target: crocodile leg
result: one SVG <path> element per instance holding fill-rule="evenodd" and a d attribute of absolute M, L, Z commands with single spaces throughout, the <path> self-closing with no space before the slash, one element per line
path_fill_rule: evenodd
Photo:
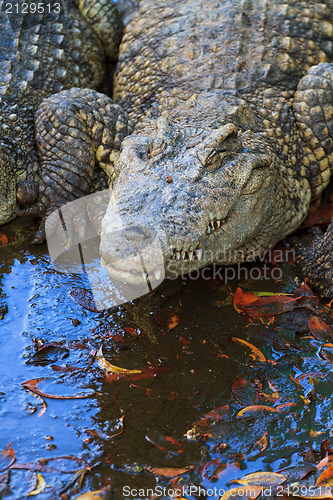
<path fill-rule="evenodd" d="M 19 215 L 38 215 L 43 217 L 41 225 L 34 239 L 33 243 L 42 243 L 45 238 L 44 222 L 46 217 L 65 203 L 89 194 L 91 190 L 91 182 L 94 170 L 96 164 L 107 173 L 111 182 L 114 176 L 113 165 L 119 154 L 120 146 L 124 137 L 130 133 L 130 125 L 126 113 L 108 97 L 93 90 L 73 88 L 56 94 L 42 102 L 37 111 L 35 118 L 36 143 L 38 148 L 40 165 L 38 196 L 36 203 L 28 208 L 19 211 Z"/>
<path fill-rule="evenodd" d="M 306 176 L 309 180 L 314 198 L 318 197 L 329 182 L 333 169 L 333 64 L 323 63 L 311 68 L 306 75 L 300 82 L 294 100 L 294 106 L 295 116 L 305 148 L 305 152 L 300 169 L 300 174 Z M 303 277 L 307 279 L 310 286 L 324 296 L 333 297 L 333 219 L 325 234 L 320 234 L 319 230 L 312 231 L 312 242 L 308 246 L 303 240 L 293 238 L 296 254 L 296 262 Z"/>
<path fill-rule="evenodd" d="M 119 43 L 122 35 L 123 25 L 115 4 L 109 0 L 76 0 L 77 4 L 82 16 L 87 20 L 91 27 L 96 33 L 101 41 L 104 48 L 105 52 L 110 59 L 114 61 L 117 59 Z M 110 26 L 114 29 L 110 32 Z"/>

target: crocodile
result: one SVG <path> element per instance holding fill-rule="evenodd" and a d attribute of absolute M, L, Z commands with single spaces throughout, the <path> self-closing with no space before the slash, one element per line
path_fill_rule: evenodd
<path fill-rule="evenodd" d="M 103 223 L 100 252 L 112 276 L 135 282 L 135 270 L 120 257 L 126 253 L 127 238 L 115 230 L 123 224 L 132 229 L 131 238 L 137 243 L 146 237 L 144 228 L 155 228 L 160 238 L 167 278 L 189 272 L 214 263 L 225 265 L 239 263 L 263 255 L 278 242 L 298 229 L 308 212 L 311 203 L 319 197 L 329 182 L 333 168 L 333 0 L 320 1 L 224 0 L 175 0 L 171 6 L 162 1 L 140 0 L 138 13 L 127 26 L 121 43 L 114 85 L 114 100 L 122 106 L 136 125 L 134 132 L 123 141 L 121 153 L 114 167 L 117 179 Z M 315 232 L 308 247 L 301 238 L 294 242 L 299 267 L 311 286 L 323 296 L 333 296 L 333 220 L 324 235 Z"/>
<path fill-rule="evenodd" d="M 333 1 L 265 0 L 175 0 L 171 5 L 163 0 L 135 0 L 136 12 L 131 11 L 120 47 L 114 82 L 113 104 L 116 114 L 109 113 L 108 130 L 119 147 L 115 148 L 110 141 L 99 150 L 98 139 L 95 145 L 97 159 L 101 161 L 110 178 L 111 198 L 102 222 L 100 252 L 111 276 L 134 283 L 140 278 L 123 256 L 128 253 L 129 238 L 134 249 L 142 247 L 154 231 L 158 234 L 166 270 L 166 278 L 193 271 L 213 263 L 229 265 L 262 256 L 278 242 L 298 229 L 307 215 L 311 203 L 318 199 L 330 180 L 333 167 Z M 309 246 L 300 241 L 296 244 L 298 264 L 311 285 L 323 296 L 333 296 L 333 221 L 324 234 L 314 233 Z M 63 172 L 57 168 L 52 172 L 63 186 L 70 175 L 70 168 Z M 71 91 L 62 91 L 53 109 L 57 110 L 62 98 L 71 104 Z M 44 188 L 52 183 L 49 174 L 42 169 Z M 49 108 L 44 108 L 45 117 L 50 116 Z"/>
<path fill-rule="evenodd" d="M 64 110 L 58 121 L 57 135 L 50 141 L 61 145 L 63 135 L 67 135 L 66 127 L 61 122 L 65 114 L 72 116 L 65 100 L 57 99 L 59 92 L 70 89 L 72 95 L 77 95 L 83 107 L 80 112 L 84 114 L 87 103 L 87 95 L 95 104 L 95 108 L 108 108 L 110 102 L 97 92 L 85 89 L 97 89 L 101 86 L 107 61 L 115 61 L 123 28 L 121 19 L 113 2 L 108 0 L 49 0 L 40 3 L 20 0 L 10 1 L 0 0 L 0 225 L 8 222 L 18 215 L 38 215 L 47 211 L 46 207 L 52 205 L 50 190 L 52 174 L 51 163 L 56 166 L 61 154 L 70 162 L 70 154 L 77 155 L 79 159 L 89 161 L 87 157 L 81 159 L 79 149 L 81 144 L 85 140 L 81 134 L 71 152 L 65 150 L 50 157 L 50 142 L 44 148 L 45 137 L 50 131 L 56 113 L 52 110 L 53 117 L 47 124 L 43 117 L 44 102 L 51 96 L 55 96 L 55 102 Z M 41 169 L 46 156 L 48 160 L 48 185 L 43 187 Z M 91 178 L 85 173 L 85 185 L 81 186 L 80 195 L 89 192 Z M 75 187 L 71 191 L 67 183 L 65 199 L 76 196 Z M 58 186 L 57 200 L 61 198 L 61 186 Z M 80 175 L 72 168 L 71 176 Z M 113 106 L 112 113 L 116 112 Z"/>

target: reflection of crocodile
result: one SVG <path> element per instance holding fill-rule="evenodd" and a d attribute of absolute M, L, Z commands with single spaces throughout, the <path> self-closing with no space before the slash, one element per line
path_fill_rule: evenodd
<path fill-rule="evenodd" d="M 261 255 L 278 241 L 298 228 L 307 213 L 311 200 L 317 198 L 328 183 L 332 171 L 333 101 L 333 27 L 330 21 L 333 7 L 333 0 L 323 2 L 290 0 L 284 2 L 240 0 L 177 0 L 169 7 L 164 1 L 138 0 L 139 12 L 130 20 L 123 39 L 115 82 L 115 101 L 122 106 L 137 125 L 134 133 L 123 142 L 122 151 L 114 168 L 110 166 L 111 180 L 119 176 L 113 192 L 117 207 L 110 203 L 103 224 L 101 252 L 111 274 L 130 280 L 135 278 L 127 262 L 121 265 L 121 256 L 128 251 L 128 242 L 110 235 L 119 222 L 114 210 L 119 211 L 126 223 L 157 228 L 160 234 L 164 257 L 169 273 L 196 269 L 215 261 L 227 264 Z M 309 253 L 303 253 L 305 267 L 312 283 L 324 294 L 333 295 L 332 261 L 333 223 L 324 237 L 317 240 Z M 116 154 L 98 150 L 97 158 L 110 165 Z M 146 232 L 133 228 L 132 235 L 137 244 Z M 57 165 L 58 179 L 71 178 L 67 171 L 64 175 Z M 110 118 L 111 135 L 117 134 Z M 110 264 L 117 261 L 117 268 Z"/>
<path fill-rule="evenodd" d="M 14 218 L 17 207 L 16 197 L 21 204 L 28 205 L 32 203 L 37 193 L 34 184 L 39 168 L 34 136 L 34 115 L 42 100 L 64 89 L 75 87 L 97 88 L 101 83 L 104 71 L 105 54 L 111 59 L 116 59 L 122 28 L 121 23 L 114 5 L 108 0 L 52 0 L 42 3 L 25 2 L 21 0 L 10 2 L 0 0 L 0 225 Z M 40 150 L 40 160 L 43 164 L 48 157 L 50 167 L 60 162 L 60 154 L 51 157 L 49 147 L 52 140 L 57 142 L 60 150 L 63 136 L 67 131 L 61 122 L 63 116 L 59 117 L 60 122 L 54 136 L 44 150 L 45 136 L 55 130 L 55 115 L 47 124 L 43 118 L 43 107 L 36 117 L 36 137 Z M 66 103 L 58 99 L 57 104 L 66 109 Z M 44 204 L 49 195 L 46 189 L 44 193 Z M 28 213 L 38 213 L 36 208 L 28 210 Z M 104 100 L 99 95 L 91 93 L 97 99 Z M 69 154 L 62 159 L 70 161 Z M 67 106 L 67 113 L 70 117 L 70 110 Z M 81 135 L 80 140 L 85 141 Z"/>

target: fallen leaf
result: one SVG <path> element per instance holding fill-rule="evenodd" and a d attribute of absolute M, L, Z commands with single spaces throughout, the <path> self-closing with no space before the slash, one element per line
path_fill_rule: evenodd
<path fill-rule="evenodd" d="M 322 459 L 317 465 L 317 470 L 320 470 L 329 463 L 333 462 L 333 455 L 331 454 Z"/>
<path fill-rule="evenodd" d="M 313 336 L 319 340 L 322 340 L 322 336 L 327 337 L 327 336 L 332 337 L 332 330 L 330 326 L 320 318 L 316 316 L 311 315 L 308 325 L 311 332 Z"/>
<path fill-rule="evenodd" d="M 70 292 L 70 295 L 74 301 L 82 307 L 93 312 L 98 312 L 98 308 L 97 307 L 94 299 L 93 294 L 91 291 L 78 287 L 76 288 Z"/>
<path fill-rule="evenodd" d="M 164 436 L 160 437 L 155 440 L 151 439 L 150 437 L 146 435 L 145 437 L 148 442 L 149 442 L 159 449 L 165 452 L 175 455 L 183 453 L 183 446 L 177 441 L 173 438 L 169 436 Z M 155 441 L 159 440 L 160 444 Z"/>
<path fill-rule="evenodd" d="M 274 413 L 279 414 L 282 416 L 279 411 L 271 407 L 269 407 L 261 405 L 253 405 L 245 408 L 241 410 L 237 413 L 236 417 L 246 417 L 255 416 L 259 413 L 265 414 Z"/>
<path fill-rule="evenodd" d="M 110 433 L 107 434 L 100 431 L 91 430 L 87 430 L 86 432 L 91 435 L 97 437 L 99 437 L 103 439 L 108 440 L 112 439 L 122 434 L 124 429 L 124 423 L 123 425 L 124 415 L 118 419 L 115 426 L 112 429 L 112 434 Z"/>
<path fill-rule="evenodd" d="M 237 311 L 245 314 L 251 317 L 274 316 L 289 311 L 293 310 L 297 303 L 301 298 L 301 296 L 289 295 L 275 295 L 263 297 L 259 297 L 253 293 L 244 292 L 241 288 L 238 288 L 234 297 L 234 305 Z"/>
<path fill-rule="evenodd" d="M 51 362 L 55 362 L 59 359 L 63 359 L 69 356 L 69 349 L 57 343 L 52 343 L 44 345 L 36 352 L 29 358 L 26 364 L 34 364 L 44 366 Z"/>
<path fill-rule="evenodd" d="M 168 324 L 168 329 L 170 330 L 174 328 L 178 325 L 180 320 L 177 314 L 174 314 L 171 318 Z"/>
<path fill-rule="evenodd" d="M 141 371 L 137 371 L 137 373 L 127 373 L 121 372 L 123 373 L 110 372 L 106 371 L 104 378 L 107 382 L 112 382 L 125 379 L 133 381 L 137 380 L 153 378 L 159 374 L 169 371 L 171 367 L 165 365 L 155 367 L 151 366 Z"/>
<path fill-rule="evenodd" d="M 333 484 L 333 477 L 332 479 L 333 473 L 333 464 L 331 464 L 322 472 L 318 479 L 316 483 L 316 486 L 322 485 L 324 482 L 324 485 L 332 486 Z"/>
<path fill-rule="evenodd" d="M 26 382 L 21 384 L 24 387 L 34 393 L 46 398 L 55 399 L 59 399 L 63 400 L 68 399 L 79 399 L 91 397 L 92 393 L 82 395 L 62 396 L 54 395 L 42 392 L 37 386 L 41 381 L 46 380 L 42 378 L 37 378 L 39 379 L 32 379 Z"/>
<path fill-rule="evenodd" d="M 267 436 L 267 430 L 265 433 L 259 440 L 259 441 L 254 445 L 260 449 L 260 452 L 264 451 L 267 447 L 268 443 Z"/>
<path fill-rule="evenodd" d="M 26 495 L 29 496 L 36 495 L 44 491 L 47 486 L 46 487 L 46 483 L 42 475 L 38 473 L 37 474 L 37 482 L 36 486 L 33 491 L 30 492 Z"/>
<path fill-rule="evenodd" d="M 213 409 L 197 422 L 194 425 L 195 429 L 200 435 L 205 436 L 210 435 L 209 429 L 213 425 L 218 421 L 227 421 L 231 419 L 229 405 L 225 405 L 225 406 Z"/>
<path fill-rule="evenodd" d="M 5 450 L 1 450 L 0 453 L 0 472 L 2 472 L 6 470 L 14 463 L 15 459 L 15 453 L 13 448 L 11 448 L 11 443 L 10 443 Z"/>
<path fill-rule="evenodd" d="M 194 469 L 193 465 L 182 468 L 159 468 L 145 467 L 146 470 L 154 474 L 160 475 L 164 477 L 173 477 L 181 475 L 186 473 Z"/>
<path fill-rule="evenodd" d="M 109 487 L 98 490 L 96 490 L 85 493 L 74 498 L 76 499 L 73 500 L 101 500 L 106 498 L 105 495 L 106 493 L 110 492 L 110 488 Z"/>
<path fill-rule="evenodd" d="M 246 486 L 259 486 L 264 487 L 271 486 L 275 486 L 283 484 L 286 480 L 286 477 L 282 474 L 270 472 L 264 472 L 258 472 L 249 474 L 238 480 L 232 480 L 229 482 L 236 482 Z"/>
<path fill-rule="evenodd" d="M 324 224 L 328 224 L 331 220 L 333 216 L 333 207 L 329 205 L 322 205 L 313 211 L 309 211 L 309 212 L 301 227 L 302 228 L 307 228 L 316 225 Z"/>
<path fill-rule="evenodd" d="M 98 365 L 103 369 L 109 372 L 111 372 L 115 374 L 138 374 L 142 373 L 142 370 L 132 370 L 115 366 L 109 363 L 104 357 L 102 349 L 103 344 L 102 344 L 97 353 L 95 358 Z"/>
<path fill-rule="evenodd" d="M 7 471 L 0 475 L 0 495 L 6 490 L 7 490 L 9 482 L 10 475 L 8 469 Z"/>
<path fill-rule="evenodd" d="M 256 400 L 258 395 L 257 390 L 253 384 L 246 380 L 241 377 L 233 383 L 232 387 L 232 391 L 235 397 L 240 404 L 247 406 L 253 404 Z"/>
<path fill-rule="evenodd" d="M 8 243 L 8 239 L 6 235 L 2 233 L 0 233 L 0 247 L 3 247 L 7 245 Z"/>
<path fill-rule="evenodd" d="M 243 344 L 250 348 L 251 352 L 251 354 L 249 355 L 253 360 L 258 361 L 262 361 L 262 362 L 266 361 L 266 359 L 262 352 L 256 347 L 252 344 L 248 342 L 243 339 L 237 337 L 233 337 L 232 340 L 233 341 Z"/>
<path fill-rule="evenodd" d="M 237 500 L 241 499 L 243 500 L 252 499 L 256 499 L 261 493 L 263 488 L 257 486 L 253 486 L 251 487 L 239 487 L 233 488 L 227 491 L 221 496 L 219 500 L 229 500 L 230 498 L 233 500 Z"/>

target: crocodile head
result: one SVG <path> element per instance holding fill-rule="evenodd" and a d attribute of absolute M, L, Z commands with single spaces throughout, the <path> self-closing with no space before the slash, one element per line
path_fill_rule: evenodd
<path fill-rule="evenodd" d="M 101 254 L 112 277 L 135 283 L 137 273 L 123 256 L 128 255 L 129 235 L 132 240 L 133 249 L 142 246 L 150 231 L 157 231 L 163 256 L 166 277 L 174 277 L 216 262 L 223 264 L 240 262 L 250 250 L 258 255 L 264 247 L 271 246 L 281 238 L 278 215 L 273 216 L 279 205 L 276 198 L 281 198 L 278 161 L 273 149 L 262 133 L 250 131 L 239 131 L 234 123 L 226 123 L 215 129 L 200 130 L 172 123 L 164 118 L 160 118 L 141 133 L 133 134 L 124 140 L 116 168 L 118 176 L 107 211 L 102 223 Z M 122 236 L 121 227 L 129 228 L 126 237 Z"/>

